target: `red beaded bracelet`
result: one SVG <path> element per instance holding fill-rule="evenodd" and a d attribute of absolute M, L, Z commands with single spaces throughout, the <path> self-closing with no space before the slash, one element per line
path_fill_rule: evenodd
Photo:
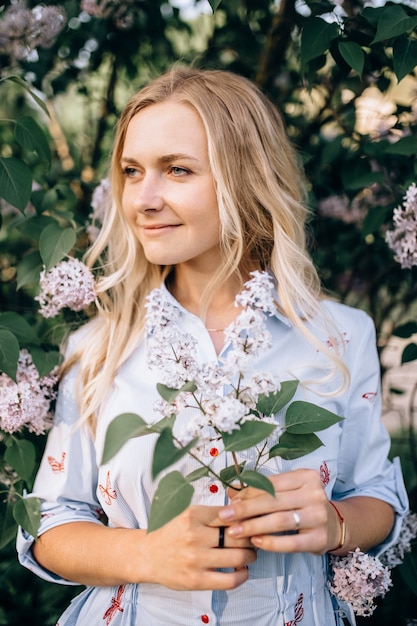
<path fill-rule="evenodd" d="M 340 534 L 339 545 L 331 551 L 337 550 L 343 547 L 346 537 L 346 524 L 344 519 L 335 504 L 331 501 L 329 501 L 329 504 L 333 507 L 336 512 L 339 519 L 340 525 Z"/>

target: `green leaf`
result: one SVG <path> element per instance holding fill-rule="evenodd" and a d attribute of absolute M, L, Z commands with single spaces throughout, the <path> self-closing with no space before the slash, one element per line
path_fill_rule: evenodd
<path fill-rule="evenodd" d="M 23 212 L 29 202 L 32 186 L 32 174 L 28 167 L 20 160 L 14 157 L 4 158 L 0 156 L 0 196 L 18 209 Z"/>
<path fill-rule="evenodd" d="M 49 225 L 54 224 L 55 226 L 56 222 L 52 217 L 42 215 L 37 215 L 29 218 L 18 224 L 16 228 L 20 232 L 24 235 L 34 240 L 38 240 L 42 231 Z"/>
<path fill-rule="evenodd" d="M 194 392 L 197 388 L 197 387 L 194 381 L 189 381 L 183 385 L 180 389 L 171 388 L 161 383 L 157 383 L 157 390 L 160 395 L 163 399 L 169 403 L 172 403 L 177 397 L 180 393 L 185 392 Z"/>
<path fill-rule="evenodd" d="M 309 434 L 326 429 L 344 419 L 325 409 L 312 403 L 301 401 L 294 401 L 289 407 L 286 413 L 286 432 L 293 434 Z"/>
<path fill-rule="evenodd" d="M 239 473 L 234 465 L 231 465 L 222 469 L 220 473 L 220 477 L 221 481 L 224 486 L 228 486 L 239 477 L 246 463 L 242 463 L 238 465 Z"/>
<path fill-rule="evenodd" d="M 36 539 L 41 518 L 40 506 L 41 502 L 38 498 L 32 497 L 18 499 L 13 508 L 13 515 L 16 522 L 33 537 Z"/>
<path fill-rule="evenodd" d="M 11 438 L 8 442 L 4 457 L 7 464 L 11 466 L 24 481 L 30 486 L 32 481 L 36 463 L 36 455 L 35 448 L 32 442 L 22 439 Z"/>
<path fill-rule="evenodd" d="M 129 439 L 149 434 L 150 432 L 148 425 L 139 415 L 131 413 L 123 413 L 114 418 L 110 424 L 106 433 L 102 458 L 100 465 L 106 464 L 122 447 Z"/>
<path fill-rule="evenodd" d="M 47 272 L 58 263 L 67 255 L 74 245 L 76 241 L 76 233 L 74 229 L 70 228 L 61 228 L 57 223 L 48 225 L 42 232 L 39 239 L 39 251 Z"/>
<path fill-rule="evenodd" d="M 272 393 L 268 395 L 262 394 L 259 397 L 258 402 L 256 407 L 259 412 L 265 415 L 270 416 L 277 413 L 287 404 L 288 404 L 293 397 L 297 389 L 299 382 L 298 380 L 289 380 L 281 383 L 281 387 L 279 391 Z"/>
<path fill-rule="evenodd" d="M 33 251 L 24 257 L 19 263 L 17 267 L 17 289 L 19 289 L 23 286 L 30 283 L 38 283 L 43 264 L 38 251 Z"/>
<path fill-rule="evenodd" d="M 17 76 L 7 76 L 6 78 L 0 79 L 0 83 L 4 80 L 10 80 L 18 84 L 24 88 L 41 108 L 48 117 L 50 117 L 46 104 L 37 95 L 21 77 L 16 75 Z"/>
<path fill-rule="evenodd" d="M 32 326 L 28 323 L 24 317 L 14 312 L 6 312 L 0 314 L 0 329 L 6 329 L 12 332 L 16 337 L 20 345 L 30 344 L 39 345 L 40 340 Z"/>
<path fill-rule="evenodd" d="M 399 326 L 393 331 L 393 335 L 402 338 L 407 338 L 411 337 L 414 333 L 417 333 L 417 322 L 413 321 L 411 321 L 403 324 Z"/>
<path fill-rule="evenodd" d="M 389 40 L 403 34 L 413 30 L 417 25 L 417 16 L 413 17 L 408 16 L 408 15 L 400 5 L 391 5 L 383 8 L 378 21 L 377 32 L 375 37 L 371 44 L 372 45 L 378 42 Z"/>
<path fill-rule="evenodd" d="M 194 491 L 193 486 L 177 471 L 173 471 L 161 479 L 152 502 L 149 517 L 148 532 L 151 532 L 163 526 L 186 509 L 190 505 Z"/>
<path fill-rule="evenodd" d="M 60 352 L 58 350 L 54 350 L 46 351 L 38 347 L 30 346 L 30 351 L 33 361 L 38 371 L 40 379 L 41 378 L 49 373 L 58 365 L 59 365 L 62 359 Z"/>
<path fill-rule="evenodd" d="M 365 61 L 365 54 L 363 50 L 359 44 L 355 42 L 351 41 L 341 41 L 338 45 L 339 51 L 343 58 L 350 67 L 361 77 L 363 72 Z"/>
<path fill-rule="evenodd" d="M 255 471 L 251 470 L 245 470 L 241 473 L 240 477 L 246 485 L 265 491 L 274 497 L 275 495 L 275 490 L 270 480 L 265 476 Z"/>
<path fill-rule="evenodd" d="M 168 428 L 172 429 L 173 426 L 176 418 L 176 414 L 172 414 L 172 415 L 164 417 L 159 421 L 155 423 L 151 424 L 153 425 L 149 427 L 149 432 L 157 433 L 161 433 L 164 429 Z"/>
<path fill-rule="evenodd" d="M 220 5 L 222 1 L 223 0 L 208 0 L 209 3 L 214 13 Z"/>
<path fill-rule="evenodd" d="M 417 344 L 415 343 L 409 343 L 402 352 L 401 361 L 402 364 L 408 362 L 413 361 L 417 359 Z"/>
<path fill-rule="evenodd" d="M 409 156 L 415 155 L 417 148 L 417 137 L 412 135 L 400 139 L 396 142 L 392 144 L 389 144 L 385 150 L 385 154 L 393 154 Z"/>
<path fill-rule="evenodd" d="M 368 160 L 360 159 L 359 160 L 347 162 L 345 167 L 341 173 L 344 188 L 348 190 L 353 190 L 362 189 L 372 184 L 377 182 L 382 184 L 384 181 L 383 173 L 378 171 L 372 171 Z"/>
<path fill-rule="evenodd" d="M 208 476 L 210 472 L 209 468 L 205 466 L 204 466 L 197 469 L 185 476 L 186 480 L 189 482 L 193 482 L 200 479 L 200 478 Z"/>
<path fill-rule="evenodd" d="M 39 158 L 45 161 L 49 165 L 51 161 L 51 154 L 48 142 L 44 132 L 34 119 L 28 116 L 24 116 L 16 121 L 14 134 L 17 142 L 23 147 L 38 154 Z"/>
<path fill-rule="evenodd" d="M 152 463 L 152 477 L 155 479 L 159 473 L 178 461 L 183 457 L 196 445 L 198 438 L 191 440 L 186 446 L 178 448 L 174 443 L 171 428 L 165 428 L 159 436 L 155 445 Z"/>
<path fill-rule="evenodd" d="M 392 206 L 372 206 L 368 211 L 363 221 L 362 228 L 362 236 L 365 238 L 368 234 L 372 234 L 378 231 L 389 215 L 392 214 Z"/>
<path fill-rule="evenodd" d="M 272 447 L 269 452 L 269 459 L 277 456 L 287 460 L 293 460 L 304 456 L 314 451 L 323 445 L 322 441 L 314 433 L 301 435 L 284 432 L 281 436 L 278 444 Z"/>
<path fill-rule="evenodd" d="M 399 37 L 394 41 L 393 48 L 393 68 L 399 82 L 407 75 L 413 72 L 413 71 L 417 65 L 417 41 L 406 36 Z"/>
<path fill-rule="evenodd" d="M 19 356 L 19 344 L 17 338 L 11 331 L 4 329 L 0 329 L 0 371 L 8 375 L 12 380 L 16 381 L 17 364 Z"/>
<path fill-rule="evenodd" d="M 415 551 L 405 554 L 403 561 L 399 566 L 399 570 L 401 575 L 403 579 L 414 594 L 417 595 L 417 555 Z"/>
<path fill-rule="evenodd" d="M 329 23 L 318 17 L 314 17 L 306 22 L 301 35 L 301 60 L 302 66 L 305 66 L 308 62 L 317 57 L 318 57 L 327 51 L 333 39 L 339 35 L 339 26 L 335 23 Z"/>
<path fill-rule="evenodd" d="M 277 427 L 277 425 L 269 424 L 268 423 L 256 420 L 251 420 L 243 423 L 240 429 L 232 431 L 230 434 L 225 432 L 221 434 L 223 440 L 225 451 L 242 451 L 259 443 L 270 435 Z"/>
<path fill-rule="evenodd" d="M 13 504 L 9 501 L 3 501 L 0 498 L 0 550 L 13 540 L 15 540 L 16 534 L 16 523 L 13 516 Z"/>

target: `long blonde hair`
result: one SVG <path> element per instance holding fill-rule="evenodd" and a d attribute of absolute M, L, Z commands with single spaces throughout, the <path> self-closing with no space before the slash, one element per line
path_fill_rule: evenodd
<path fill-rule="evenodd" d="M 305 225 L 308 215 L 304 202 L 304 187 L 294 151 L 288 139 L 282 119 L 275 107 L 253 83 L 244 78 L 225 71 L 203 70 L 176 67 L 149 84 L 132 97 L 122 113 L 117 128 L 111 164 L 112 201 L 99 237 L 86 256 L 87 265 L 101 267 L 102 275 L 98 282 L 99 310 L 86 339 L 65 365 L 66 369 L 79 361 L 80 407 L 82 420 L 89 419 L 92 426 L 118 369 L 135 348 L 143 331 L 146 296 L 168 276 L 172 268 L 148 263 L 140 244 L 125 221 L 121 203 L 123 184 L 121 156 L 129 123 L 138 112 L 151 105 L 169 100 L 191 106 L 200 116 L 207 135 L 209 160 L 217 191 L 221 228 L 221 248 L 223 261 L 207 287 L 201 309 L 208 303 L 215 287 L 235 274 L 241 279 L 255 266 L 272 270 L 277 280 L 279 300 L 285 315 L 318 349 L 326 352 L 326 348 L 307 327 L 304 320 L 324 317 L 320 306 L 321 290 L 318 275 L 306 250 Z M 346 374 L 338 355 L 327 351 L 334 369 Z"/>

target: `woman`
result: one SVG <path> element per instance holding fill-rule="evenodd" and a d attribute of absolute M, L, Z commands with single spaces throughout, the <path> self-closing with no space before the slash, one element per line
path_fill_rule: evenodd
<path fill-rule="evenodd" d="M 98 285 L 99 307 L 97 317 L 70 339 L 55 419 L 33 493 L 42 500 L 43 518 L 37 543 L 23 532 L 19 539 L 20 560 L 47 580 L 88 585 L 59 620 L 60 626 L 95 624 L 129 625 L 194 624 L 257 626 L 342 624 L 337 605 L 327 589 L 327 552 L 343 556 L 355 548 L 380 550 L 394 540 L 407 505 L 399 467 L 386 459 L 390 441 L 379 420 L 379 371 L 373 326 L 366 314 L 323 299 L 316 273 L 305 249 L 304 227 L 307 214 L 302 202 L 302 182 L 281 119 L 272 104 L 247 80 L 226 72 L 176 69 L 150 83 L 130 100 L 119 121 L 111 167 L 112 203 L 100 235 L 87 258 L 91 267 L 100 262 L 103 273 Z M 299 377 L 303 383 L 296 395 L 321 405 L 345 419 L 322 433 L 323 447 L 293 462 L 275 458 L 267 465 L 276 496 L 251 488 L 228 493 L 204 479 L 198 480 L 192 506 L 156 531 L 146 533 L 150 504 L 158 483 L 151 478 L 152 438 L 131 439 L 106 465 L 100 465 L 106 431 L 114 416 L 127 412 L 139 413 L 146 421 L 153 422 L 158 374 L 148 364 L 144 328 L 147 296 L 156 287 L 178 315 L 178 326 L 196 339 L 200 364 L 224 359 L 229 350 L 223 331 L 240 312 L 232 303 L 253 270 L 269 271 L 276 281 L 278 306 L 266 322 L 274 343 L 259 360 L 259 368 Z M 196 468 L 187 456 L 177 466 L 184 475 Z M 108 526 L 100 521 L 101 508 L 108 518 Z"/>

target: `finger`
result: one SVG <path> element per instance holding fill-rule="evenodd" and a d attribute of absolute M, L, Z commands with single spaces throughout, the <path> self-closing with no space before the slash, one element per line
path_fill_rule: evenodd
<path fill-rule="evenodd" d="M 323 554 L 327 549 L 327 534 L 321 529 L 312 531 L 310 530 L 300 532 L 296 534 L 272 535 L 261 535 L 252 537 L 251 541 L 256 548 L 267 551 L 284 553 L 301 552 L 309 552 L 315 554 Z"/>

